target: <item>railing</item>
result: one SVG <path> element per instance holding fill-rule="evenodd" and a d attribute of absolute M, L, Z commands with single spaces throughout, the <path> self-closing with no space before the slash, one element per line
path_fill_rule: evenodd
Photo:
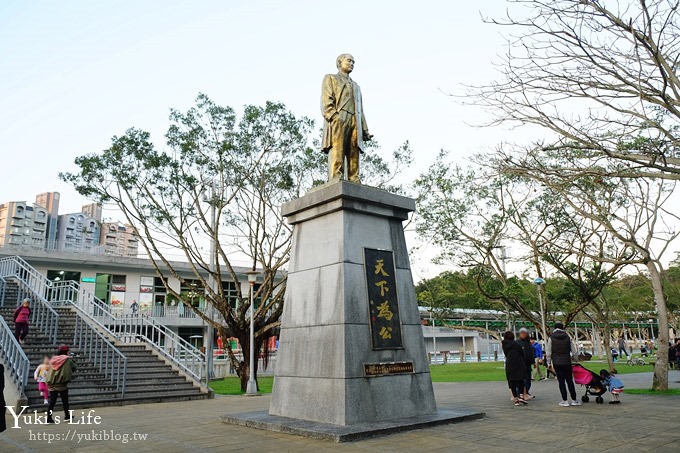
<path fill-rule="evenodd" d="M 0 277 L 0 306 L 1 308 L 4 304 L 5 297 L 6 291 L 5 293 L 6 287 L 6 283 L 3 277 Z"/>
<path fill-rule="evenodd" d="M 82 288 L 77 282 L 69 281 L 53 282 L 49 291 L 49 300 L 53 303 L 60 303 L 71 304 L 79 309 L 81 313 L 118 341 L 126 343 L 146 342 L 162 356 L 166 358 L 199 383 L 203 380 L 206 364 L 206 359 L 204 354 L 169 328 L 155 322 L 143 314 L 115 314 L 111 311 L 110 306 Z"/>
<path fill-rule="evenodd" d="M 52 282 L 19 257 L 14 256 L 0 259 L 0 277 L 7 276 L 15 278 L 19 281 L 21 289 L 30 293 L 33 300 L 39 303 L 32 306 L 32 316 L 37 324 L 50 329 L 50 336 L 56 344 L 58 321 L 58 315 L 50 304 L 70 304 L 77 308 L 79 313 L 114 339 L 127 343 L 144 341 L 179 368 L 200 384 L 205 372 L 206 362 L 205 355 L 192 345 L 166 326 L 157 323 L 142 314 L 128 315 L 118 315 L 111 312 L 109 305 L 97 298 L 90 292 L 83 289 L 78 282 L 69 281 L 63 282 Z M 33 310 L 37 305 L 39 310 Z"/>
<path fill-rule="evenodd" d="M 31 266 L 19 257 L 9 257 L 0 259 L 0 278 L 6 279 L 14 279 L 18 284 L 17 304 L 18 306 L 25 297 L 31 300 L 31 325 L 38 328 L 42 333 L 46 335 L 52 344 L 56 344 L 58 335 L 59 315 L 45 298 L 46 290 L 50 282 L 43 275 L 39 273 Z M 0 302 L 4 306 L 5 302 L 4 297 Z"/>
<path fill-rule="evenodd" d="M 171 306 L 169 305 L 155 305 L 152 310 L 152 316 L 155 317 L 182 318 L 180 319 L 189 318 L 196 318 L 198 317 L 195 312 L 191 309 L 182 304 L 180 305 Z"/>
<path fill-rule="evenodd" d="M 126 377 L 127 369 L 127 357 L 97 330 L 87 322 L 85 316 L 76 316 L 75 331 L 73 345 L 94 364 L 99 368 L 102 373 L 112 386 L 115 386 L 116 390 L 121 393 L 121 399 L 125 396 Z M 79 311 L 82 309 L 74 305 L 75 309 Z"/>
<path fill-rule="evenodd" d="M 135 343 L 141 340 L 146 342 L 160 354 L 172 362 L 199 383 L 204 377 L 206 357 L 203 353 L 164 325 L 155 322 L 144 315 L 136 314 L 125 314 L 116 318 L 113 327 L 118 338 L 125 342 Z"/>

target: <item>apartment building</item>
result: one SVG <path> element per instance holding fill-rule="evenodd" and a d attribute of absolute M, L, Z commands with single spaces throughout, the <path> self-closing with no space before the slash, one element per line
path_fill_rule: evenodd
<path fill-rule="evenodd" d="M 56 249 L 60 250 L 81 251 L 87 251 L 99 246 L 100 238 L 100 223 L 94 218 L 82 212 L 59 215 L 57 224 L 58 228 L 56 238 Z"/>
<path fill-rule="evenodd" d="M 49 249 L 56 243 L 57 227 L 60 196 L 59 192 L 45 192 L 37 195 L 34 203 L 46 209 L 48 213 L 48 219 L 46 235 L 46 245 Z"/>
<path fill-rule="evenodd" d="M 138 237 L 135 228 L 131 225 L 118 222 L 105 222 L 101 224 L 100 243 L 106 255 L 111 255 L 131 257 L 136 257 L 138 254 Z"/>
<path fill-rule="evenodd" d="M 101 223 L 102 219 L 102 203 L 90 203 L 82 206 L 82 213 L 89 217 L 90 217 Z"/>
<path fill-rule="evenodd" d="M 28 204 L 24 201 L 14 201 L 5 203 L 0 205 L 0 246 L 7 247 L 35 247 L 44 248 L 46 243 L 49 213 L 47 209 L 41 206 Z"/>

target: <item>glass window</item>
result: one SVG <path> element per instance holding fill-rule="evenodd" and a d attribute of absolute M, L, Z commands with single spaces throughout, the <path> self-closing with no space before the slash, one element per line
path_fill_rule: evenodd
<path fill-rule="evenodd" d="M 198 308 L 204 306 L 204 299 L 203 288 L 199 280 L 184 280 L 181 285 L 180 292 L 181 298 L 192 306 Z"/>

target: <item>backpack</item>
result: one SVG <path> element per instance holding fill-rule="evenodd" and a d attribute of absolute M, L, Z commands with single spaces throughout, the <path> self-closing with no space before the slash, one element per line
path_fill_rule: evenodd
<path fill-rule="evenodd" d="M 73 362 L 71 358 L 68 358 L 64 363 L 58 370 L 50 369 L 46 381 L 48 385 L 66 385 L 71 381 L 73 372 Z"/>

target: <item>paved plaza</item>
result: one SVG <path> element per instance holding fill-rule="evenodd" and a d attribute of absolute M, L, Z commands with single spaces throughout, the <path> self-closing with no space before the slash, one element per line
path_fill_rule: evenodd
<path fill-rule="evenodd" d="M 474 451 L 496 452 L 511 451 L 680 451 L 679 415 L 680 411 L 680 396 L 623 395 L 623 404 L 617 406 L 588 403 L 581 407 L 557 407 L 558 391 L 556 381 L 545 381 L 534 384 L 536 399 L 528 407 L 513 407 L 504 382 L 462 383 L 435 383 L 436 399 L 440 405 L 455 404 L 484 411 L 488 415 L 481 420 L 417 430 L 355 442 L 341 444 L 227 425 L 220 422 L 219 415 L 267 409 L 271 397 L 219 396 L 211 400 L 101 408 L 95 410 L 102 419 L 102 425 L 24 426 L 20 429 L 10 429 L 0 435 L 0 452 L 43 451 L 60 452 L 64 451 L 93 452 L 128 451 L 199 452 L 230 451 L 275 452 L 361 451 L 385 452 Z M 130 440 L 125 444 L 121 441 L 89 440 L 84 436 L 78 445 L 78 435 L 91 435 L 93 431 L 102 438 L 102 431 L 114 436 L 147 434 L 146 440 Z M 638 375 L 622 375 L 624 382 L 628 388 L 648 386 L 651 375 L 647 373 Z M 75 439 L 48 442 L 36 438 L 38 434 L 69 435 Z M 680 387 L 680 372 L 674 371 L 669 375 L 674 387 Z M 8 425 L 13 420 L 8 416 Z"/>

